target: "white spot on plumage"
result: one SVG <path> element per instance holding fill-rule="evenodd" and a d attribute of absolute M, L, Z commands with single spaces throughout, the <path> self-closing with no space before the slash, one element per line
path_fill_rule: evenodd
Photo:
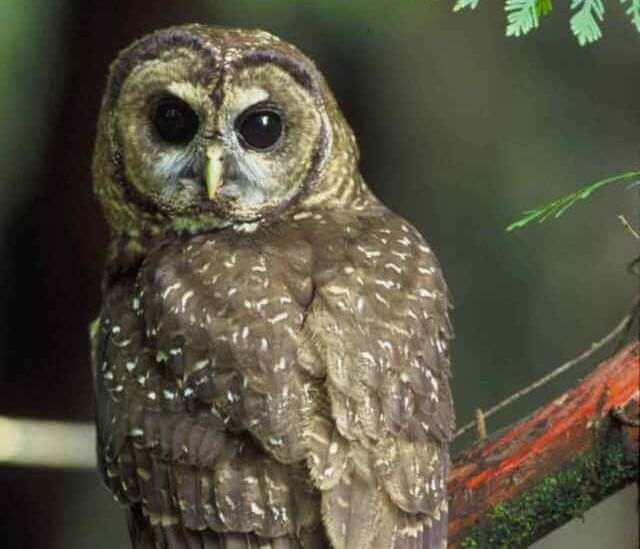
<path fill-rule="evenodd" d="M 377 292 L 375 292 L 374 297 L 375 295 L 376 300 L 383 304 L 387 307 L 389 308 L 390 307 L 390 303 Z"/>
<path fill-rule="evenodd" d="M 375 284 L 383 287 L 387 289 L 389 289 L 393 288 L 396 284 L 396 283 L 390 280 L 384 279 L 375 279 Z"/>
<path fill-rule="evenodd" d="M 372 363 L 375 363 L 375 359 L 371 353 L 367 351 L 362 351 L 360 354 L 364 359 Z"/>
<path fill-rule="evenodd" d="M 206 272 L 210 267 L 211 263 L 209 262 L 208 262 L 198 269 L 195 270 L 196 273 L 202 274 Z"/>
<path fill-rule="evenodd" d="M 357 246 L 357 249 L 363 253 L 367 258 L 379 257 L 381 254 L 380 250 L 368 249 L 362 246 Z"/>
<path fill-rule="evenodd" d="M 430 291 L 424 288 L 418 288 L 417 292 L 420 297 L 425 297 L 433 299 L 435 299 L 436 296 L 435 292 Z"/>
<path fill-rule="evenodd" d="M 406 260 L 410 255 L 409 253 L 405 253 L 394 250 L 392 250 L 391 253 L 397 257 L 399 257 L 402 261 L 406 261 Z"/>
<path fill-rule="evenodd" d="M 197 372 L 205 368 L 210 364 L 210 360 L 208 359 L 202 359 L 204 360 L 197 361 L 194 366 L 192 370 L 192 374 L 193 373 Z"/>
<path fill-rule="evenodd" d="M 388 350 L 387 351 L 392 353 L 393 349 L 391 342 L 390 342 L 386 340 L 378 340 L 377 342 L 380 347 L 384 350 Z"/>
<path fill-rule="evenodd" d="M 231 268 L 235 267 L 237 260 L 237 254 L 233 253 L 228 259 L 223 262 L 223 265 L 227 268 L 231 269 Z"/>
<path fill-rule="evenodd" d="M 289 315 L 288 312 L 282 312 L 268 319 L 268 320 L 271 324 L 275 324 L 282 321 L 287 319 Z"/>
<path fill-rule="evenodd" d="M 181 288 L 181 282 L 177 282 L 167 287 L 162 294 L 163 301 L 164 300 L 166 300 L 169 294 L 172 292 Z"/>

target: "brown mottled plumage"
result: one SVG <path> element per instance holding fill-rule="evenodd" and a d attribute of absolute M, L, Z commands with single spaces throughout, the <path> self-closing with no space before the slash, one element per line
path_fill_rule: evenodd
<path fill-rule="evenodd" d="M 358 150 L 351 132 L 317 68 L 295 48 L 261 31 L 233 30 L 192 25 L 159 31 L 133 44 L 113 64 L 98 128 L 93 180 L 112 230 L 112 245 L 104 283 L 103 308 L 93 337 L 99 456 L 104 481 L 128 512 L 133 547 L 413 549 L 446 547 L 448 443 L 453 428 L 447 341 L 452 337 L 448 318 L 449 296 L 437 260 L 416 230 L 379 203 L 366 187 L 357 169 Z M 157 104 L 179 96 L 198 122 L 186 139 L 177 143 L 165 124 L 175 124 L 175 111 L 159 120 Z M 259 119 L 258 139 L 278 138 L 259 148 L 247 144 L 256 139 L 242 123 L 255 111 Z M 169 127 L 184 138 L 185 110 L 178 126 Z"/>

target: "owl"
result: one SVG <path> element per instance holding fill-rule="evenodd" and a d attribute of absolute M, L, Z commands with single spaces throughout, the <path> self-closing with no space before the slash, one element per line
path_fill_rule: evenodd
<path fill-rule="evenodd" d="M 417 230 L 381 204 L 368 188 L 358 170 L 358 148 L 352 132 L 317 67 L 296 48 L 263 31 L 188 25 L 155 32 L 130 45 L 113 63 L 101 107 L 93 163 L 94 188 L 111 231 L 100 315 L 91 329 L 99 468 L 105 485 L 126 508 L 133 548 L 246 548 L 422 549 L 446 547 L 448 447 L 454 420 L 449 383 L 450 299 L 438 261 Z"/>

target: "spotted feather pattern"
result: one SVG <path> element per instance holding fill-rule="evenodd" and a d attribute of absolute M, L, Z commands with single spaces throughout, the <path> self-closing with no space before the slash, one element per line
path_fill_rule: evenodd
<path fill-rule="evenodd" d="M 452 334 L 448 319 L 449 298 L 437 260 L 414 228 L 379 205 L 363 210 L 301 211 L 246 235 L 229 229 L 190 237 L 174 237 L 157 245 L 133 274 L 117 278 L 107 287 L 95 343 L 94 363 L 97 399 L 98 449 L 103 480 L 119 500 L 130 505 L 130 528 L 137 547 L 332 547 L 353 549 L 438 547 L 446 545 L 446 505 L 447 445 L 453 426 L 447 345 Z"/>

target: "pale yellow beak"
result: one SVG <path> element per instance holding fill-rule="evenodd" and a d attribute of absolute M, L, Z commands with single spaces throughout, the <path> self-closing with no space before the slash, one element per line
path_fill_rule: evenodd
<path fill-rule="evenodd" d="M 222 148 L 220 144 L 213 144 L 206 150 L 205 171 L 204 175 L 208 197 L 211 201 L 222 184 L 223 168 L 223 159 Z"/>

